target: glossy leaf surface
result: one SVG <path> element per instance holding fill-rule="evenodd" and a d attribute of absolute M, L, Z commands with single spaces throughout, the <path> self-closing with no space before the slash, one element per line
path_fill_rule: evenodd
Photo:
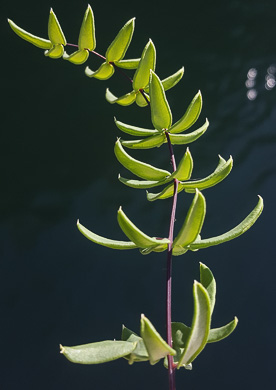
<path fill-rule="evenodd" d="M 50 49 L 52 46 L 52 44 L 50 40 L 44 39 L 36 36 L 24 30 L 15 24 L 12 20 L 8 19 L 8 22 L 13 31 L 21 38 L 34 45 L 37 47 L 44 49 Z"/>
<path fill-rule="evenodd" d="M 60 25 L 56 16 L 51 7 L 48 23 L 48 34 L 49 38 L 53 45 L 58 44 L 66 45 L 66 40 Z"/>
<path fill-rule="evenodd" d="M 141 331 L 140 333 L 146 347 L 149 356 L 150 362 L 152 365 L 156 363 L 161 359 L 168 355 L 175 355 L 176 351 L 167 344 L 156 330 L 150 321 L 143 315 L 141 317 Z"/>
<path fill-rule="evenodd" d="M 133 87 L 136 92 L 140 89 L 144 89 L 149 83 L 150 74 L 150 70 L 155 70 L 156 58 L 156 51 L 153 43 L 150 39 L 147 45 L 146 45 L 144 49 L 137 69 L 134 75 L 133 82 Z"/>
<path fill-rule="evenodd" d="M 96 46 L 95 27 L 94 17 L 93 12 L 90 5 L 89 4 L 85 13 L 83 21 L 81 27 L 78 42 L 78 46 L 80 50 L 86 50 L 84 49 L 94 50 Z"/>
<path fill-rule="evenodd" d="M 83 364 L 98 364 L 107 362 L 115 360 L 125 356 L 131 353 L 136 347 L 136 343 L 129 342 L 125 341 L 114 341 L 108 340 L 106 341 L 98 342 L 82 345 L 71 347 L 61 346 L 61 353 L 70 361 L 74 363 Z"/>
<path fill-rule="evenodd" d="M 234 228 L 227 232 L 221 235 L 207 239 L 198 239 L 190 245 L 190 249 L 194 250 L 195 249 L 200 249 L 205 248 L 223 243 L 231 240 L 243 234 L 254 224 L 261 214 L 263 209 L 263 200 L 259 195 L 259 200 L 256 206 L 248 216 L 238 225 Z"/>
<path fill-rule="evenodd" d="M 173 125 L 170 130 L 171 133 L 181 133 L 181 132 L 186 130 L 194 124 L 198 118 L 200 114 L 202 107 L 202 98 L 200 90 L 195 96 L 185 113 L 182 118 Z"/>
<path fill-rule="evenodd" d="M 151 118 L 153 126 L 158 130 L 161 131 L 164 129 L 168 129 L 171 125 L 172 121 L 172 116 L 171 112 L 165 93 L 163 86 L 158 76 L 152 71 L 151 72 L 149 88 L 150 98 Z"/>
<path fill-rule="evenodd" d="M 107 62 L 112 62 L 121 60 L 124 56 L 128 48 L 132 38 L 135 25 L 135 18 L 133 18 L 125 24 L 109 47 L 108 48 L 106 52 L 106 56 Z"/>

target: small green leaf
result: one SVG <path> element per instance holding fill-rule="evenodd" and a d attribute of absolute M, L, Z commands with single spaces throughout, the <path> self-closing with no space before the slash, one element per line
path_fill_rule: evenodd
<path fill-rule="evenodd" d="M 160 192 L 158 193 L 147 193 L 147 200 L 150 201 L 154 201 L 158 199 L 166 199 L 173 196 L 174 192 L 174 183 L 171 183 Z M 181 192 L 183 189 L 180 185 L 180 183 L 178 183 L 178 188 L 177 193 Z"/>
<path fill-rule="evenodd" d="M 81 27 L 78 42 L 78 46 L 80 50 L 86 50 L 84 49 L 94 50 L 96 46 L 95 29 L 94 17 L 93 12 L 90 5 L 88 5 L 84 17 Z"/>
<path fill-rule="evenodd" d="M 165 134 L 159 134 L 152 136 L 148 137 L 145 139 L 130 141 L 123 141 L 120 143 L 126 147 L 132 149 L 148 149 L 156 147 L 160 147 L 162 144 L 166 142 L 166 138 Z"/>
<path fill-rule="evenodd" d="M 208 120 L 206 118 L 206 120 L 203 126 L 202 126 L 196 130 L 188 134 L 175 134 L 169 133 L 171 142 L 174 145 L 180 145 L 192 143 L 204 134 L 208 128 L 209 124 Z"/>
<path fill-rule="evenodd" d="M 134 91 L 133 91 L 118 98 L 110 92 L 108 88 L 106 90 L 106 94 L 105 96 L 107 101 L 112 104 L 116 103 L 123 106 L 127 106 L 130 105 L 135 102 L 136 98 L 136 95 Z"/>
<path fill-rule="evenodd" d="M 170 181 L 170 179 L 172 175 L 167 179 L 159 181 L 141 180 L 133 180 L 124 178 L 119 175 L 118 177 L 119 181 L 128 186 L 134 188 L 141 189 L 145 189 L 155 187 L 161 185 Z"/>
<path fill-rule="evenodd" d="M 99 68 L 98 70 L 93 72 L 89 67 L 86 67 L 85 72 L 85 74 L 89 77 L 93 77 L 101 80 L 105 80 L 110 78 L 114 73 L 114 67 L 108 63 L 106 62 L 104 62 Z"/>
<path fill-rule="evenodd" d="M 182 355 L 179 362 L 178 367 L 179 368 L 184 364 L 186 365 L 192 362 L 204 348 L 207 342 L 209 334 L 211 319 L 211 314 L 210 299 L 208 293 L 204 287 L 199 283 L 195 281 L 193 289 L 194 303 L 194 312 L 192 324 L 190 333 L 187 341 L 186 346 Z"/>
<path fill-rule="evenodd" d="M 125 69 L 137 69 L 140 61 L 140 58 L 136 59 L 130 59 L 126 60 L 114 61 L 114 63 L 117 67 Z"/>
<path fill-rule="evenodd" d="M 216 296 L 216 282 L 214 277 L 211 271 L 207 266 L 202 263 L 200 263 L 200 281 L 203 286 L 207 291 L 209 295 L 211 308 L 211 313 L 213 312 L 215 304 Z M 210 334 L 209 337 L 210 339 Z"/>
<path fill-rule="evenodd" d="M 116 120 L 116 118 L 114 118 L 117 128 L 124 132 L 125 133 L 135 136 L 143 136 L 147 137 L 153 135 L 158 134 L 160 133 L 156 130 L 140 128 L 141 127 L 132 126 Z"/>
<path fill-rule="evenodd" d="M 214 186 L 223 180 L 228 176 L 231 171 L 233 165 L 233 161 L 231 155 L 230 157 L 226 162 L 220 155 L 219 157 L 219 162 L 214 172 L 208 176 L 202 179 L 198 180 L 193 180 L 184 182 L 179 184 L 181 188 L 184 188 L 186 192 L 190 192 L 191 193 L 195 192 L 196 188 L 202 191 L 213 186 Z"/>
<path fill-rule="evenodd" d="M 167 344 L 156 330 L 150 321 L 142 314 L 141 319 L 141 332 L 140 332 L 148 353 L 151 365 L 153 365 L 163 358 L 168 355 L 175 355 L 176 351 Z"/>
<path fill-rule="evenodd" d="M 157 239 L 153 237 L 150 237 L 144 233 L 133 224 L 128 218 L 123 211 L 121 207 L 120 207 L 118 211 L 118 215 L 117 216 L 119 225 L 127 237 L 136 244 L 139 248 L 143 248 L 154 247 L 164 244 L 168 244 L 170 242 L 167 238 L 161 239 Z"/>
<path fill-rule="evenodd" d="M 83 364 L 98 364 L 107 362 L 115 360 L 125 356 L 131 353 L 136 347 L 136 343 L 129 342 L 125 341 L 114 341 L 108 340 L 106 341 L 98 342 L 82 345 L 72 347 L 60 346 L 61 350 L 60 352 L 70 361 L 74 363 Z"/>
<path fill-rule="evenodd" d="M 55 44 L 51 49 L 47 50 L 44 52 L 45 56 L 48 56 L 53 59 L 57 59 L 63 56 L 64 50 L 64 46 L 61 44 Z"/>
<path fill-rule="evenodd" d="M 184 67 L 182 67 L 182 68 L 172 75 L 168 77 L 165 79 L 161 80 L 163 86 L 165 91 L 169 90 L 170 89 L 176 85 L 182 78 L 184 73 Z"/>
<path fill-rule="evenodd" d="M 185 248 L 196 239 L 202 228 L 205 217 L 206 211 L 206 202 L 204 197 L 197 189 L 195 195 L 184 222 L 178 234 L 173 243 L 173 248 L 181 246 L 179 247 Z"/>
<path fill-rule="evenodd" d="M 136 362 L 146 361 L 150 359 L 149 358 L 145 345 L 142 338 L 140 337 L 135 333 L 127 328 L 123 326 L 122 333 L 122 340 L 134 343 L 135 342 L 137 343 L 136 347 L 133 352 L 129 355 L 125 356 L 125 359 L 127 359 L 130 365 Z"/>
<path fill-rule="evenodd" d="M 95 243 L 109 248 L 114 249 L 124 250 L 137 248 L 137 246 L 133 243 L 135 242 L 120 241 L 108 239 L 104 237 L 98 235 L 94 233 L 87 229 L 77 221 L 77 226 L 79 230 L 86 238 Z"/>
<path fill-rule="evenodd" d="M 181 133 L 181 132 L 186 130 L 194 124 L 198 118 L 200 114 L 202 107 L 202 97 L 200 91 L 199 91 L 194 98 L 182 118 L 178 121 L 170 128 L 170 132 L 173 133 Z"/>
<path fill-rule="evenodd" d="M 124 57 L 132 38 L 135 25 L 135 17 L 127 22 L 119 32 L 115 39 L 114 40 L 108 48 L 106 52 L 106 56 L 107 62 L 112 62 L 121 60 Z"/>
<path fill-rule="evenodd" d="M 80 65 L 86 62 L 89 56 L 89 54 L 88 50 L 79 50 L 69 55 L 65 52 L 63 55 L 63 59 L 68 61 L 76 65 Z"/>
<path fill-rule="evenodd" d="M 160 169 L 135 159 L 125 152 L 119 139 L 118 139 L 115 144 L 114 150 L 116 157 L 121 164 L 127 169 L 139 177 L 148 180 L 160 180 L 164 179 L 168 176 L 170 176 L 170 172 L 165 170 Z"/>
<path fill-rule="evenodd" d="M 48 40 L 41 38 L 29 33 L 21 28 L 15 24 L 12 20 L 8 19 L 8 22 L 13 31 L 21 38 L 34 45 L 40 48 L 45 49 L 50 49 L 52 46 L 52 44 L 50 40 Z"/>
<path fill-rule="evenodd" d="M 60 25 L 56 16 L 51 7 L 48 23 L 48 34 L 49 38 L 53 45 L 59 44 L 66 45 L 66 40 Z"/>
<path fill-rule="evenodd" d="M 140 89 L 144 89 L 149 83 L 150 74 L 150 70 L 155 70 L 156 58 L 156 51 L 153 43 L 150 39 L 147 45 L 146 45 L 144 49 L 137 69 L 134 75 L 133 82 L 133 87 L 136 92 Z"/>
<path fill-rule="evenodd" d="M 209 335 L 208 339 L 208 343 L 218 342 L 219 341 L 229 336 L 235 329 L 238 323 L 238 320 L 236 316 L 233 321 L 222 327 L 218 328 L 211 329 Z"/>
<path fill-rule="evenodd" d="M 204 240 L 199 239 L 190 245 L 189 249 L 193 250 L 205 248 L 223 243 L 231 240 L 243 234 L 254 224 L 261 214 L 263 209 L 263 200 L 259 195 L 259 200 L 256 206 L 248 216 L 238 225 L 234 228 L 227 232 L 221 235 L 207 239 L 202 239 Z"/>
<path fill-rule="evenodd" d="M 172 322 L 172 335 L 173 345 L 174 349 L 181 348 L 185 348 L 188 340 L 191 329 L 191 328 L 182 323 L 178 322 Z"/>
<path fill-rule="evenodd" d="M 166 98 L 165 92 L 161 82 L 158 76 L 152 71 L 151 72 L 150 82 L 149 86 L 150 98 L 151 118 L 153 126 L 158 130 L 161 131 L 164 129 L 168 129 L 171 125 L 172 121 L 172 114 L 168 102 Z"/>
<path fill-rule="evenodd" d="M 178 165 L 176 171 L 172 173 L 171 177 L 179 180 L 182 181 L 190 179 L 192 173 L 193 167 L 193 160 L 188 147 L 186 151 L 186 152 L 181 160 Z"/>
<path fill-rule="evenodd" d="M 149 105 L 150 99 L 149 95 L 148 95 L 144 92 L 138 91 L 136 94 L 136 104 L 140 107 L 145 107 Z"/>

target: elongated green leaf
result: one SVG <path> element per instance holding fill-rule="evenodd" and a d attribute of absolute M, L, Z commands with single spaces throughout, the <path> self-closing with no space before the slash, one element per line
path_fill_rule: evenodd
<path fill-rule="evenodd" d="M 63 55 L 63 59 L 68 61 L 76 65 L 80 65 L 84 63 L 85 63 L 89 56 L 89 52 L 86 50 L 79 50 L 69 55 L 65 52 Z"/>
<path fill-rule="evenodd" d="M 141 127 L 132 126 L 116 120 L 116 118 L 114 118 L 117 128 L 124 132 L 125 133 L 135 136 L 143 136 L 147 137 L 153 135 L 158 134 L 160 133 L 156 130 L 140 128 Z"/>
<path fill-rule="evenodd" d="M 136 343 L 124 341 L 114 341 L 108 340 L 106 341 L 98 342 L 82 345 L 72 347 L 60 346 L 61 350 L 60 352 L 70 361 L 74 363 L 83 364 L 98 364 L 107 362 L 115 360 L 125 356 L 131 353 L 136 347 Z"/>
<path fill-rule="evenodd" d="M 77 226 L 79 230 L 86 238 L 95 243 L 109 248 L 114 249 L 124 250 L 137 248 L 136 244 L 133 243 L 135 242 L 127 241 L 120 241 L 108 239 L 104 237 L 98 235 L 94 233 L 87 229 L 77 221 Z"/>
<path fill-rule="evenodd" d="M 197 189 L 193 200 L 186 217 L 184 223 L 181 228 L 173 243 L 173 248 L 179 246 L 184 248 L 194 241 L 200 233 L 205 218 L 206 210 L 206 202 L 204 197 Z"/>
<path fill-rule="evenodd" d="M 135 149 L 148 149 L 156 147 L 160 147 L 162 144 L 166 142 L 166 138 L 165 134 L 160 134 L 148 137 L 145 139 L 130 141 L 123 141 L 122 139 L 122 145 L 128 148 Z"/>
<path fill-rule="evenodd" d="M 199 239 L 190 245 L 189 249 L 193 250 L 196 249 L 200 249 L 205 248 L 223 243 L 231 240 L 243 234 L 254 224 L 261 214 L 263 209 L 263 199 L 259 195 L 259 200 L 256 206 L 248 216 L 238 225 L 234 228 L 227 232 L 221 235 L 207 239 L 202 239 L 204 240 Z"/>
<path fill-rule="evenodd" d="M 173 133 L 181 133 L 181 132 L 186 130 L 192 126 L 198 118 L 200 114 L 202 107 L 202 98 L 200 90 L 195 96 L 182 118 L 178 121 L 170 128 L 170 132 Z"/>
<path fill-rule="evenodd" d="M 8 22 L 13 31 L 21 38 L 34 45 L 40 48 L 45 49 L 50 49 L 52 46 L 52 44 L 50 40 L 47 40 L 36 36 L 24 30 L 15 24 L 12 20 L 8 19 Z"/>
<path fill-rule="evenodd" d="M 150 97 L 145 92 L 141 90 L 136 93 L 136 104 L 140 107 L 145 107 L 149 105 L 150 101 Z"/>
<path fill-rule="evenodd" d="M 194 312 L 192 324 L 188 339 L 186 343 L 186 346 L 178 364 L 178 368 L 183 364 L 188 364 L 192 362 L 204 348 L 207 342 L 209 334 L 211 319 L 211 314 L 210 299 L 208 293 L 204 287 L 199 283 L 195 281 L 193 289 L 194 303 Z"/>
<path fill-rule="evenodd" d="M 203 286 L 207 291 L 209 295 L 211 308 L 211 313 L 213 312 L 215 304 L 216 296 L 216 282 L 214 277 L 211 271 L 207 266 L 202 263 L 200 263 L 200 281 Z"/>
<path fill-rule="evenodd" d="M 141 319 L 141 331 L 140 333 L 146 347 L 150 360 L 150 364 L 154 365 L 156 363 L 162 358 L 168 355 L 175 355 L 176 351 L 167 344 L 156 330 L 150 321 L 142 314 Z"/>
<path fill-rule="evenodd" d="M 80 50 L 88 49 L 90 50 L 94 50 L 96 46 L 95 28 L 94 17 L 93 12 L 90 5 L 88 5 L 84 17 L 81 27 L 78 42 L 78 46 Z"/>
<path fill-rule="evenodd" d="M 187 144 L 191 143 L 195 141 L 205 133 L 209 126 L 209 123 L 207 119 L 206 120 L 203 126 L 202 126 L 196 130 L 188 134 L 174 134 L 170 133 L 170 139 L 172 144 L 175 145 L 180 145 Z"/>
<path fill-rule="evenodd" d="M 123 326 L 122 333 L 122 340 L 134 343 L 136 342 L 137 343 L 136 347 L 132 352 L 130 355 L 125 356 L 125 359 L 127 359 L 129 363 L 129 364 L 133 364 L 135 362 L 145 361 L 149 360 L 149 357 L 144 343 L 142 338 L 140 337 L 135 333 L 127 328 Z"/>
<path fill-rule="evenodd" d="M 144 233 L 133 224 L 125 214 L 122 209 L 121 206 L 118 211 L 118 213 L 117 217 L 119 225 L 127 237 L 132 241 L 140 248 L 156 247 L 156 246 L 164 244 L 168 244 L 170 242 L 167 238 L 162 239 L 158 239 L 150 237 Z"/>
<path fill-rule="evenodd" d="M 140 58 L 136 59 L 130 59 L 126 60 L 114 61 L 114 64 L 118 67 L 125 69 L 137 69 L 140 61 Z"/>
<path fill-rule="evenodd" d="M 140 161 L 133 158 L 128 154 L 124 150 L 119 139 L 118 139 L 115 144 L 114 150 L 116 157 L 121 164 L 127 169 L 139 177 L 148 180 L 161 180 L 169 176 L 170 176 L 170 172 L 165 170 L 160 169 L 153 166 Z"/>
<path fill-rule="evenodd" d="M 161 80 L 161 82 L 165 91 L 169 90 L 170 89 L 176 85 L 182 78 L 184 73 L 184 67 L 182 67 L 182 68 L 172 75 L 170 76 L 165 79 Z M 149 86 L 145 88 L 145 92 L 149 92 Z"/>
<path fill-rule="evenodd" d="M 236 316 L 233 321 L 232 321 L 226 325 L 219 328 L 217 328 L 211 329 L 209 335 L 208 339 L 208 343 L 218 342 L 219 341 L 229 336 L 235 329 L 238 323 L 238 320 Z"/>
<path fill-rule="evenodd" d="M 118 177 L 119 181 L 128 186 L 133 188 L 142 189 L 146 189 L 158 186 L 168 182 L 170 179 L 172 175 L 167 179 L 159 181 L 141 180 L 133 180 L 124 178 L 119 175 Z"/>
<path fill-rule="evenodd" d="M 233 161 L 231 155 L 230 157 L 226 162 L 220 155 L 219 157 L 219 162 L 217 167 L 213 173 L 203 179 L 197 180 L 185 181 L 187 182 L 180 183 L 180 187 L 185 189 L 186 192 L 191 192 L 189 193 L 195 192 L 196 188 L 202 191 L 213 186 L 214 186 L 226 178 L 231 171 L 233 165 Z"/>
<path fill-rule="evenodd" d="M 47 50 L 44 52 L 45 56 L 48 56 L 53 59 L 57 59 L 63 56 L 64 52 L 64 46 L 61 44 L 55 44 L 51 49 Z"/>
<path fill-rule="evenodd" d="M 193 160 L 188 147 L 183 157 L 179 163 L 175 172 L 172 173 L 171 178 L 175 178 L 181 181 L 190 179 L 192 173 L 193 167 Z"/>
<path fill-rule="evenodd" d="M 110 78 L 114 73 L 114 67 L 110 64 L 106 62 L 104 62 L 99 68 L 97 71 L 93 71 L 88 67 L 86 67 L 85 72 L 85 74 L 89 77 L 93 77 L 101 80 L 105 80 Z"/>
<path fill-rule="evenodd" d="M 108 62 L 112 62 L 121 60 L 124 57 L 132 38 L 135 25 L 135 17 L 127 22 L 119 32 L 115 39 L 114 40 L 108 48 L 106 52 L 106 58 Z"/>
<path fill-rule="evenodd" d="M 147 200 L 152 201 L 154 201 L 158 199 L 166 199 L 173 196 L 174 192 L 174 183 L 171 183 L 160 192 L 158 193 L 147 193 Z M 183 189 L 180 184 L 182 183 L 179 183 L 177 193 L 181 192 Z"/>
<path fill-rule="evenodd" d="M 165 93 L 163 86 L 158 76 L 151 70 L 150 82 L 149 86 L 150 98 L 151 118 L 153 125 L 157 130 L 162 131 L 163 129 L 167 129 L 171 126 L 172 120 L 172 116 L 171 112 Z"/>
<path fill-rule="evenodd" d="M 112 104 L 116 103 L 123 106 L 127 106 L 130 105 L 135 102 L 136 98 L 136 95 L 134 91 L 133 91 L 118 98 L 110 92 L 108 88 L 106 90 L 106 94 L 105 96 L 107 101 Z"/>
<path fill-rule="evenodd" d="M 53 45 L 58 44 L 66 45 L 66 39 L 64 35 L 60 25 L 56 16 L 51 7 L 48 23 L 48 34 L 49 38 Z"/>
<path fill-rule="evenodd" d="M 133 82 L 133 87 L 136 92 L 140 89 L 144 89 L 149 83 L 150 74 L 150 70 L 155 70 L 156 60 L 156 51 L 153 43 L 150 39 L 147 45 L 146 45 L 144 49 L 137 69 L 134 75 Z"/>

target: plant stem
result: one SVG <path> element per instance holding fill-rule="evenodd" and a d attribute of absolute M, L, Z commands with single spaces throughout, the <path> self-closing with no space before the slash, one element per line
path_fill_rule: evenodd
<path fill-rule="evenodd" d="M 171 324 L 172 320 L 171 315 L 171 308 L 172 276 L 172 249 L 173 237 L 175 218 L 177 199 L 178 180 L 174 178 L 174 190 L 172 207 L 171 214 L 169 232 L 169 237 L 170 243 L 168 244 L 167 261 L 166 287 L 166 314 L 167 336 L 167 342 L 170 347 L 172 347 L 172 329 Z M 176 390 L 175 379 L 175 369 L 173 360 L 173 356 L 168 356 L 168 368 L 169 386 L 169 390 Z M 174 154 L 172 146 L 168 132 L 165 132 L 169 148 L 171 161 L 173 167 L 173 171 L 176 171 L 176 166 Z"/>

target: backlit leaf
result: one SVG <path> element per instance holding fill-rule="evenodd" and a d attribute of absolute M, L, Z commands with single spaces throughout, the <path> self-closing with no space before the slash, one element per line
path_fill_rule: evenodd
<path fill-rule="evenodd" d="M 182 118 L 178 121 L 170 128 L 170 132 L 173 133 L 181 133 L 181 132 L 186 130 L 194 124 L 198 118 L 200 114 L 202 107 L 202 97 L 200 91 L 199 91 L 194 98 Z"/>
<path fill-rule="evenodd" d="M 190 179 L 192 173 L 193 167 L 193 160 L 188 147 L 186 151 L 186 152 L 181 160 L 178 165 L 176 171 L 172 173 L 171 177 L 182 181 Z"/>
<path fill-rule="evenodd" d="M 110 78 L 113 75 L 114 71 L 114 67 L 108 63 L 106 62 L 104 62 L 99 68 L 98 70 L 93 72 L 89 67 L 86 67 L 85 72 L 85 74 L 89 77 L 93 77 L 101 80 L 105 80 Z"/>
<path fill-rule="evenodd" d="M 152 71 L 151 72 L 150 82 L 149 86 L 150 98 L 151 118 L 153 126 L 158 130 L 161 131 L 164 129 L 168 129 L 171 125 L 172 121 L 172 116 L 170 108 L 168 102 L 166 98 L 165 92 L 161 82 L 158 76 Z"/>
<path fill-rule="evenodd" d="M 13 31 L 20 37 L 30 43 L 40 48 L 45 49 L 50 49 L 52 46 L 52 44 L 50 40 L 47 40 L 36 36 L 24 30 L 15 24 L 12 20 L 8 19 L 8 22 Z"/>
<path fill-rule="evenodd" d="M 133 149 L 148 149 L 156 147 L 160 147 L 162 144 L 166 142 L 166 138 L 165 134 L 159 134 L 152 136 L 148 137 L 145 139 L 130 141 L 123 141 L 121 142 L 125 147 Z"/>
<path fill-rule="evenodd" d="M 63 59 L 67 60 L 72 63 L 78 65 L 85 63 L 89 56 L 89 52 L 86 50 L 79 50 L 69 55 L 66 53 L 63 54 Z"/>
<path fill-rule="evenodd" d="M 138 59 L 131 59 L 116 61 L 114 61 L 114 64 L 120 68 L 127 69 L 137 69 L 140 61 L 140 58 L 136 58 Z"/>
<path fill-rule="evenodd" d="M 156 130 L 140 128 L 141 127 L 132 126 L 116 120 L 116 118 L 114 118 L 116 126 L 122 131 L 128 134 L 135 136 L 145 136 L 147 137 L 155 134 L 159 134 L 160 133 Z"/>
<path fill-rule="evenodd" d="M 132 38 L 135 24 L 135 18 L 133 18 L 125 24 L 109 47 L 108 48 L 106 52 L 106 56 L 107 62 L 112 62 L 121 60 L 124 57 Z"/>
<path fill-rule="evenodd" d="M 88 5 L 82 23 L 79 36 L 78 42 L 78 46 L 80 50 L 88 49 L 90 50 L 94 50 L 96 46 L 95 28 L 94 17 L 93 12 L 90 5 Z"/>
<path fill-rule="evenodd" d="M 211 313 L 213 312 L 215 304 L 216 296 L 216 282 L 214 277 L 211 271 L 207 266 L 202 263 L 200 263 L 200 281 L 203 286 L 207 291 L 209 295 L 211 308 Z"/>
<path fill-rule="evenodd" d="M 106 94 L 105 96 L 107 101 L 112 104 L 116 103 L 123 106 L 127 106 L 130 105 L 135 102 L 136 98 L 136 95 L 134 91 L 133 91 L 118 98 L 110 92 L 108 88 L 106 90 Z"/>
<path fill-rule="evenodd" d="M 144 49 L 137 69 L 134 75 L 133 82 L 133 87 L 136 92 L 140 89 L 144 89 L 149 83 L 150 74 L 150 70 L 155 70 L 156 58 L 156 53 L 155 48 L 153 43 L 150 39 L 147 45 L 146 45 Z"/>
<path fill-rule="evenodd" d="M 48 23 L 48 34 L 49 38 L 53 45 L 58 44 L 66 45 L 66 40 L 60 25 L 58 21 L 56 16 L 51 7 Z"/>
<path fill-rule="evenodd" d="M 170 139 L 172 144 L 175 145 L 180 145 L 192 143 L 204 134 L 208 128 L 209 124 L 207 118 L 204 124 L 204 125 L 190 133 L 186 134 L 172 134 L 170 131 Z"/>
<path fill-rule="evenodd" d="M 55 44 L 51 49 L 47 50 L 44 52 L 45 56 L 48 56 L 53 59 L 57 59 L 63 56 L 64 52 L 64 46 L 61 44 Z"/>
<path fill-rule="evenodd" d="M 168 182 L 169 181 L 171 176 L 167 179 L 158 181 L 144 180 L 133 180 L 124 178 L 119 175 L 118 177 L 119 181 L 128 186 L 133 188 L 142 189 L 146 189 L 158 186 Z"/>

